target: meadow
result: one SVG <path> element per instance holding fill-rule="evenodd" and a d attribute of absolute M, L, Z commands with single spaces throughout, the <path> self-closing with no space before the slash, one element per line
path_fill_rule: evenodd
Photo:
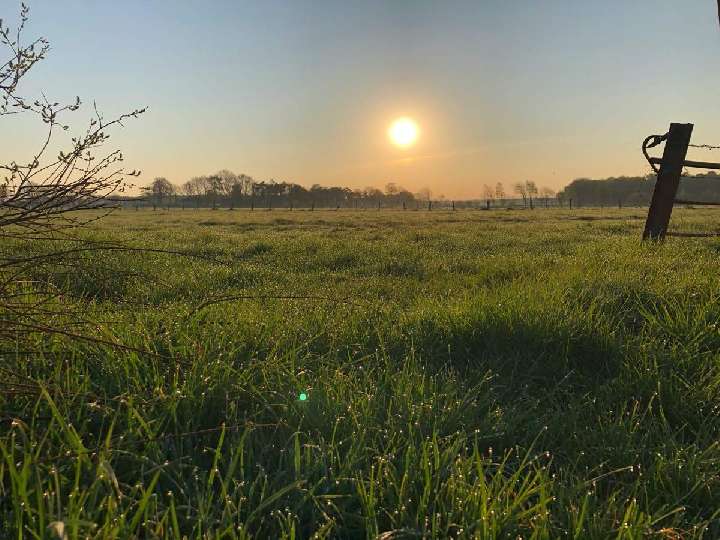
<path fill-rule="evenodd" d="M 84 270 L 70 272 L 61 260 L 38 264 L 28 278 L 48 281 L 64 294 L 53 302 L 68 313 L 48 320 L 69 335 L 32 335 L 33 346 L 3 343 L 0 363 L 7 390 L 0 394 L 0 538 L 253 538 L 257 539 L 554 538 L 718 538 L 720 529 L 720 239 L 670 239 L 662 245 L 639 242 L 646 209 L 439 211 L 351 211 L 143 210 L 123 209 L 90 226 L 85 237 L 158 251 L 99 250 L 73 254 Z M 672 226 L 686 230 L 715 230 L 720 215 L 712 210 L 676 209 Z"/>

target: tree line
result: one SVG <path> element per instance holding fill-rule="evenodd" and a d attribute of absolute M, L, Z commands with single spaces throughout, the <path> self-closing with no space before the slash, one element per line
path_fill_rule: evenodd
<path fill-rule="evenodd" d="M 222 170 L 214 174 L 195 177 L 180 185 L 173 184 L 166 177 L 156 177 L 149 186 L 141 188 L 143 194 L 141 199 L 155 206 L 182 206 L 210 208 L 251 208 L 255 207 L 272 208 L 362 208 L 395 207 L 410 208 L 424 206 L 455 206 L 456 201 L 448 201 L 442 194 L 434 195 L 430 189 L 425 188 L 413 193 L 394 182 L 388 182 L 382 190 L 375 187 L 367 187 L 363 189 L 351 189 L 347 187 L 313 185 L 309 188 L 290 182 L 270 180 L 258 181 L 246 174 L 237 174 L 227 170 Z M 497 182 L 494 187 L 487 184 L 483 186 L 482 197 L 474 200 L 457 201 L 458 207 L 479 206 L 522 206 L 532 208 L 537 204 L 548 206 L 551 201 L 553 206 L 557 205 L 554 191 L 545 187 L 538 188 L 535 182 L 529 181 L 513 183 L 511 192 L 507 193 L 502 182 Z"/>
<path fill-rule="evenodd" d="M 270 180 L 266 181 L 258 181 L 246 174 L 236 174 L 226 169 L 211 175 L 195 177 L 180 185 L 173 184 L 164 177 L 155 178 L 149 186 L 142 188 L 144 199 L 156 206 L 188 206 L 216 208 L 221 207 L 264 207 L 271 208 L 314 207 L 333 208 L 342 207 L 359 208 L 379 206 L 400 206 L 414 203 L 424 197 L 430 198 L 429 189 L 416 195 L 393 182 L 386 183 L 384 191 L 374 187 L 355 190 L 345 187 L 313 185 L 309 188 L 290 182 Z"/>
<path fill-rule="evenodd" d="M 573 201 L 573 205 L 580 206 L 644 206 L 650 204 L 655 184 L 655 173 L 640 177 L 613 177 L 596 180 L 584 178 L 574 180 L 558 194 L 561 199 Z M 713 171 L 682 178 L 677 194 L 677 198 L 687 200 L 711 202 L 720 202 L 720 176 Z"/>

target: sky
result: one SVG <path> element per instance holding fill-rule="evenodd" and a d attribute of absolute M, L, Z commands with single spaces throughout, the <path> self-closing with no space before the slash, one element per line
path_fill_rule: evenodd
<path fill-rule="evenodd" d="M 646 134 L 666 132 L 670 121 L 696 123 L 692 142 L 720 144 L 720 31 L 715 0 L 481 0 L 465 1 L 383 0 L 188 1 L 180 0 L 30 0 L 31 18 L 26 37 L 44 36 L 52 43 L 49 57 L 31 71 L 21 91 L 33 97 L 42 91 L 54 102 L 81 96 L 86 106 L 66 119 L 77 132 L 85 126 L 94 100 L 107 118 L 146 105 L 149 112 L 112 133 L 110 147 L 122 148 L 128 168 L 142 169 L 141 185 L 160 175 L 177 184 L 224 168 L 258 179 L 362 188 L 394 182 L 414 192 L 424 188 L 453 199 L 482 197 L 483 185 L 528 180 L 558 190 L 575 178 L 646 174 L 649 170 L 639 148 Z M 39 142 L 38 126 L 26 119 L 4 117 L 0 138 L 0 160 L 28 158 Z M 404 149 L 390 144 L 386 133 L 393 118 L 411 116 L 422 130 L 416 144 Z M 10 24 L 16 20 L 19 2 L 0 0 L 0 17 Z"/>

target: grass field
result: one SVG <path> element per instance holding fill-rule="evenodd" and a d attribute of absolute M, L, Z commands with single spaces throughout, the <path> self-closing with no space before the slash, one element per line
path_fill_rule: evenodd
<path fill-rule="evenodd" d="M 120 211 L 92 226 L 86 236 L 190 255 L 96 250 L 79 255 L 86 270 L 68 273 L 62 264 L 39 264 L 30 278 L 48 279 L 64 292 L 62 306 L 94 324 L 66 329 L 147 352 L 61 337 L 33 337 L 42 353 L 27 354 L 9 342 L 2 346 L 3 377 L 19 384 L 0 399 L 0 538 L 60 538 L 61 521 L 68 538 L 618 538 L 720 538 L 720 240 L 670 240 L 663 245 L 640 245 L 645 209 L 460 212 Z M 714 230 L 720 214 L 706 210 L 675 210 L 674 226 L 688 230 Z"/>

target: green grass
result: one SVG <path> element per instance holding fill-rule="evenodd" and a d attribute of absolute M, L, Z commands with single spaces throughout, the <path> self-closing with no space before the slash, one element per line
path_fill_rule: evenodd
<path fill-rule="evenodd" d="M 65 293 L 58 306 L 100 323 L 74 330 L 155 354 L 65 338 L 31 336 L 39 353 L 25 354 L 18 343 L 2 343 L 2 377 L 26 385 L 0 396 L 0 538 L 58 538 L 60 522 L 68 538 L 596 538 L 717 538 L 720 530 L 720 240 L 670 240 L 662 245 L 642 245 L 639 240 L 645 210 L 537 211 L 450 212 L 119 211 L 85 233 L 93 238 L 190 253 L 191 258 L 159 253 L 89 252 L 80 256 L 84 271 L 70 271 L 62 264 L 38 264 L 27 278 L 48 280 Z M 675 210 L 673 226 L 687 230 L 712 230 L 720 215 L 708 210 Z M 204 305 L 223 296 L 243 297 Z"/>

